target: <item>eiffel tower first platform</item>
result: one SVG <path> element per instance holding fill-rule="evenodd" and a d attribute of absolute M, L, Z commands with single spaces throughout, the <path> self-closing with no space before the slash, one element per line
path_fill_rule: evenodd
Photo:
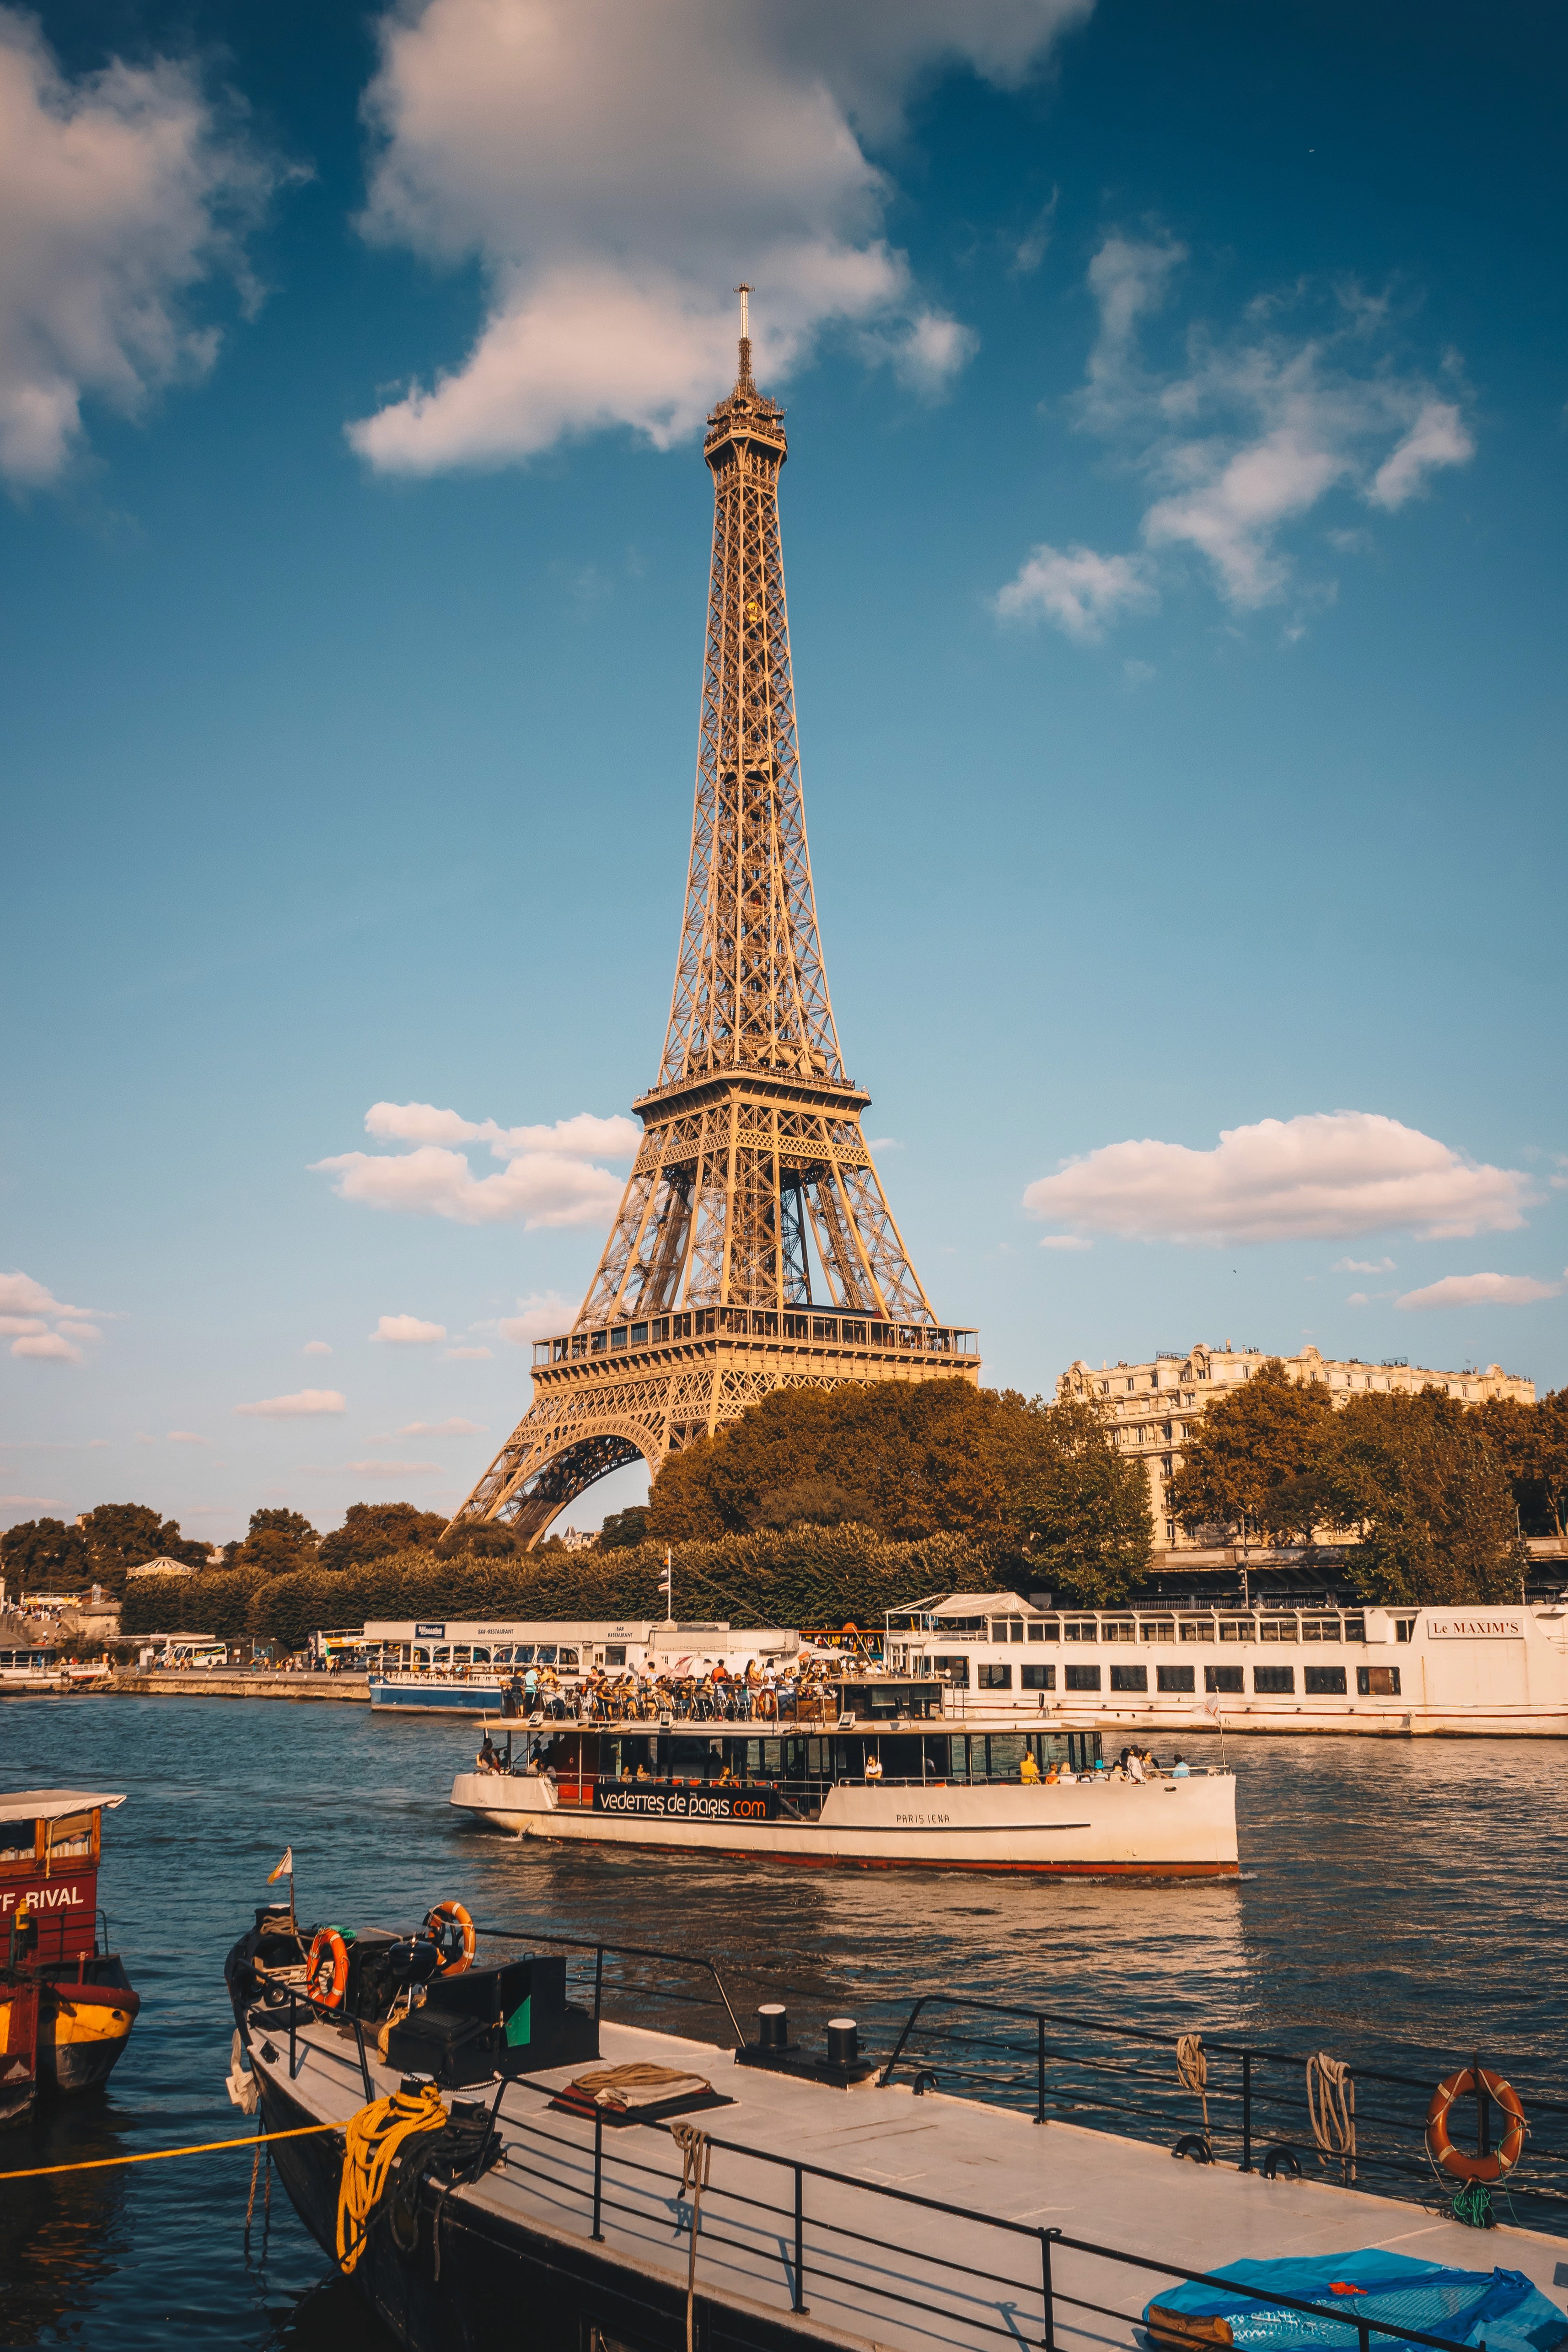
<path fill-rule="evenodd" d="M 845 1075 L 819 941 L 801 789 L 777 496 L 786 446 L 782 409 L 754 386 L 743 289 L 739 379 L 710 415 L 702 454 L 714 479 L 715 511 L 698 769 L 685 912 L 663 1061 L 656 1085 L 634 1105 L 646 1131 L 599 1267 L 572 1330 L 535 1344 L 532 1405 L 449 1524 L 500 1519 L 534 1545 L 561 1510 L 588 1486 L 641 1455 L 656 1475 L 667 1455 L 779 1387 L 979 1376 L 976 1332 L 938 1323 L 889 1211 L 860 1123 L 871 1097 Z"/>

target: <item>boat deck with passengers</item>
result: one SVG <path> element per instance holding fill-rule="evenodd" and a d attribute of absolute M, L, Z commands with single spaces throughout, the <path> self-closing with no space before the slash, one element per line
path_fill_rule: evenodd
<path fill-rule="evenodd" d="M 474 1769 L 455 1776 L 450 1803 L 516 1835 L 572 1844 L 619 1844 L 868 1867 L 911 1866 L 1065 1875 L 1220 1876 L 1238 1872 L 1234 1781 L 1227 1771 L 1146 1772 L 1141 1780 L 1105 1769 L 1098 1730 L 1019 1726 L 1016 1717 L 972 1716 L 960 1728 L 944 1718 L 940 1680 L 844 1673 L 798 1699 L 789 1717 L 741 1720 L 665 1706 L 653 1716 L 612 1713 L 567 1726 L 543 1719 L 488 1730 Z"/>

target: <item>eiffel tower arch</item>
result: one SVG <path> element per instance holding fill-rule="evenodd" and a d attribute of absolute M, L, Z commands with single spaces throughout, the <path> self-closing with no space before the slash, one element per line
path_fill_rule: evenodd
<path fill-rule="evenodd" d="M 979 1376 L 976 1332 L 939 1323 L 905 1249 L 860 1126 L 871 1097 L 845 1074 L 820 945 L 802 798 L 777 495 L 786 448 L 782 409 L 754 385 L 743 289 L 738 381 L 710 415 L 702 454 L 713 478 L 715 507 L 698 768 L 685 909 L 664 1054 L 657 1083 L 634 1105 L 645 1131 L 613 1229 L 574 1325 L 534 1345 L 533 1403 L 449 1524 L 500 1519 L 534 1544 L 575 1495 L 640 1455 L 655 1475 L 668 1455 L 779 1387 Z"/>

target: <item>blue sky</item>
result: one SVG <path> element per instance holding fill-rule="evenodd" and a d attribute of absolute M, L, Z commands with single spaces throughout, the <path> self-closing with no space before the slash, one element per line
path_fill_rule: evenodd
<path fill-rule="evenodd" d="M 188 4 L 0 9 L 9 264 L 0 279 L 6 964 L 0 1508 L 10 1520 L 134 1496 L 219 1538 L 282 1500 L 327 1527 L 356 1498 L 456 1503 L 528 1402 L 528 1337 L 577 1307 L 626 1168 L 626 1108 L 658 1068 L 687 856 L 710 505 L 697 427 L 732 372 L 732 286 L 752 280 L 759 376 L 789 407 L 784 520 L 808 817 L 834 1006 L 894 1208 L 939 1315 L 979 1326 L 989 1380 L 1047 1391 L 1065 1364 L 1215 1340 L 1567 1377 L 1568 1159 L 1558 966 L 1563 865 L 1564 39 L 1559 13 L 982 0 L 952 6 L 435 0 L 389 15 Z M 636 1495 L 626 1473 L 574 1507 L 580 1525 Z"/>

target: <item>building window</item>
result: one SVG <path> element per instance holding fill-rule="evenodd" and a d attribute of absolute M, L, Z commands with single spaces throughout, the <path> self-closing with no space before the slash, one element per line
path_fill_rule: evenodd
<path fill-rule="evenodd" d="M 1412 1640 L 1415 1621 L 1412 1618 L 1401 1618 L 1395 1621 L 1395 1636 L 1398 1643 L 1407 1643 Z"/>
<path fill-rule="evenodd" d="M 969 1675 L 970 1660 L 964 1655 L 939 1655 L 933 1657 L 931 1663 L 935 1674 L 950 1687 L 967 1691 L 970 1686 Z"/>
<path fill-rule="evenodd" d="M 1054 1691 L 1056 1687 L 1056 1666 L 1051 1664 L 1023 1664 L 1020 1669 L 1020 1685 L 1021 1689 L 1039 1691 L 1047 1690 Z"/>
<path fill-rule="evenodd" d="M 978 1670 L 978 1687 L 982 1690 L 1010 1690 L 1012 1686 L 1012 1670 L 1009 1664 L 981 1664 Z"/>
<path fill-rule="evenodd" d="M 1400 1671 L 1397 1667 L 1365 1666 L 1357 1668 L 1357 1694 L 1363 1696 L 1401 1696 Z"/>
<path fill-rule="evenodd" d="M 1111 1692 L 1146 1693 L 1148 1685 L 1148 1669 L 1143 1664 L 1125 1665 L 1112 1664 L 1110 1670 Z"/>
<path fill-rule="evenodd" d="M 606 1665 L 624 1667 L 626 1660 L 626 1644 L 606 1646 L 604 1655 Z"/>
<path fill-rule="evenodd" d="M 1160 1693 L 1181 1694 L 1194 1694 L 1195 1682 L 1195 1669 L 1190 1666 L 1161 1665 L 1156 1668 L 1157 1688 Z"/>
<path fill-rule="evenodd" d="M 1100 1691 L 1101 1685 L 1101 1672 L 1098 1665 L 1069 1664 L 1065 1668 L 1066 1688 L 1070 1691 Z"/>
<path fill-rule="evenodd" d="M 1243 1689 L 1243 1670 L 1238 1666 L 1206 1665 L 1205 1669 L 1205 1686 L 1206 1692 L 1240 1694 Z"/>
<path fill-rule="evenodd" d="M 1342 1666 L 1309 1666 L 1304 1669 L 1304 1688 L 1307 1696 L 1344 1696 L 1346 1692 L 1346 1670 Z"/>
<path fill-rule="evenodd" d="M 1258 1666 L 1254 1669 L 1254 1692 L 1259 1695 L 1294 1695 L 1294 1666 Z"/>

